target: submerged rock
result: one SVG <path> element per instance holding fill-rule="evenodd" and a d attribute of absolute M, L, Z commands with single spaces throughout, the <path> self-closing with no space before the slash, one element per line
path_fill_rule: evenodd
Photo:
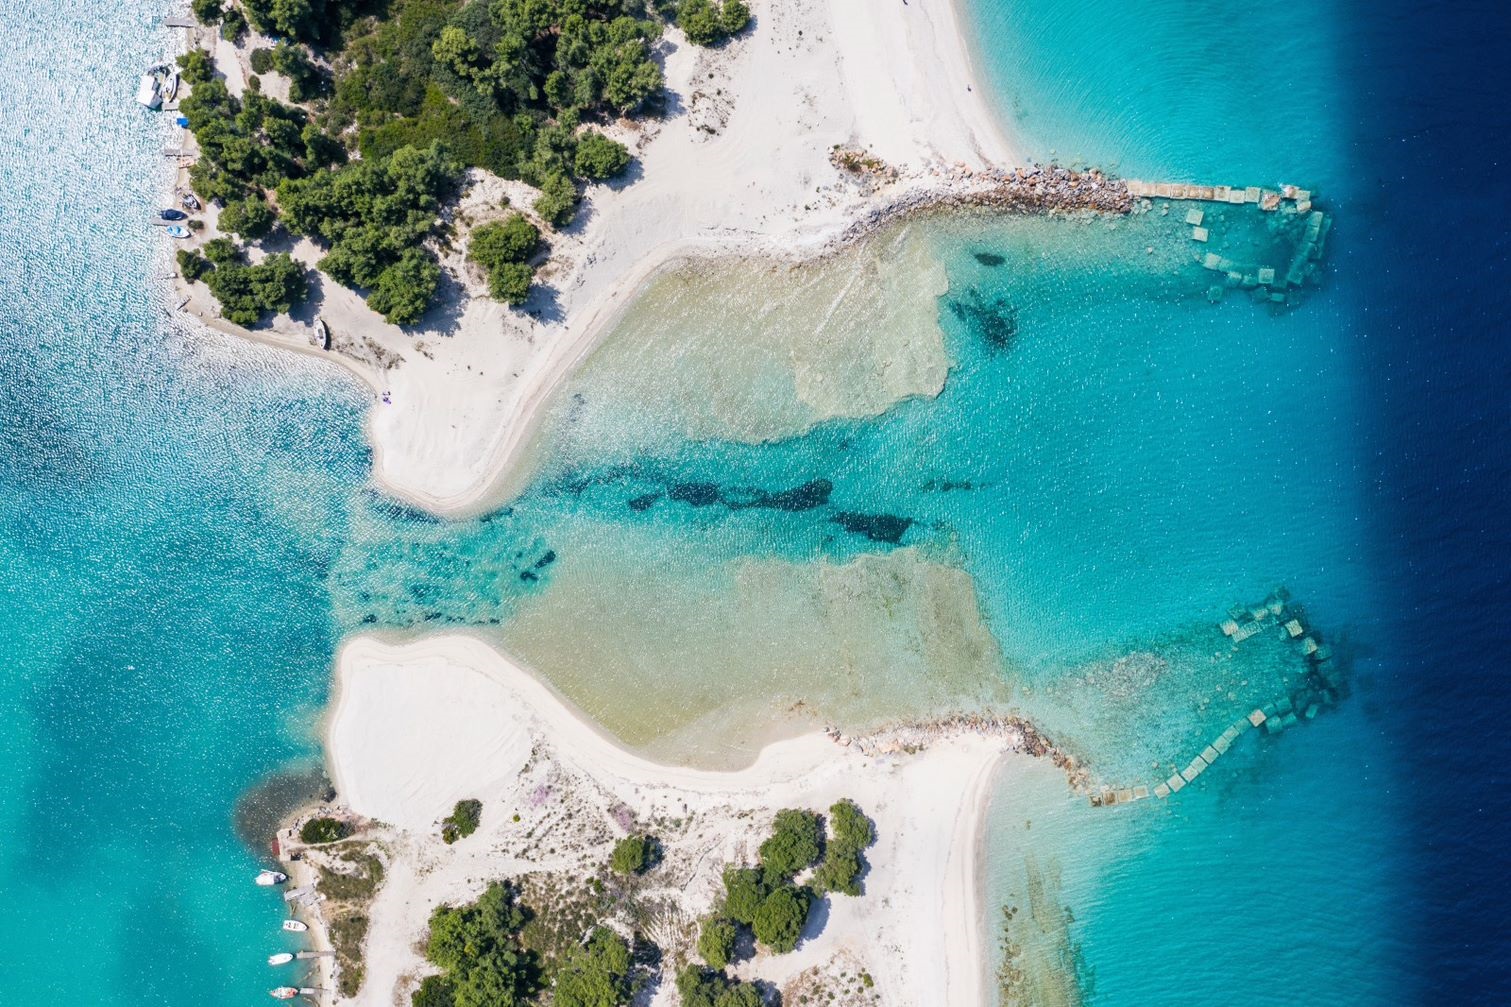
<path fill-rule="evenodd" d="M 861 534 L 872 541 L 896 544 L 900 542 L 908 529 L 914 522 L 911 518 L 886 514 L 868 514 L 853 512 L 841 512 L 830 518 L 832 522 L 840 525 L 853 534 Z"/>

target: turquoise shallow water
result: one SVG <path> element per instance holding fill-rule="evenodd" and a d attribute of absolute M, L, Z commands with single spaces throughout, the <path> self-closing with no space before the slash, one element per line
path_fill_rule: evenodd
<path fill-rule="evenodd" d="M 0 645 L 8 710 L 0 810 L 13 841 L 0 850 L 0 891 L 24 909 L 0 925 L 17 958 L 12 995 L 103 1003 L 231 1003 L 262 995 L 278 906 L 247 883 L 257 861 L 231 830 L 235 794 L 273 770 L 311 763 L 310 730 L 339 634 L 359 628 L 481 627 L 531 655 L 592 665 L 593 652 L 555 646 L 563 623 L 587 639 L 606 592 L 627 585 L 620 615 L 662 618 L 671 629 L 636 671 L 736 692 L 721 676 L 747 656 L 695 650 L 747 609 L 769 607 L 768 630 L 789 626 L 793 593 L 822 595 L 803 571 L 892 550 L 842 523 L 846 513 L 909 519 L 900 543 L 970 577 L 1015 700 L 1115 783 L 1225 722 L 1225 698 L 1208 696 L 1224 609 L 1285 583 L 1327 633 L 1357 640 L 1353 697 L 1311 725 L 1269 741 L 1250 736 L 1174 803 L 1099 810 L 1050 788 L 1028 829 L 1013 792 L 1001 794 L 988 850 L 991 901 L 1022 906 L 1036 888 L 1043 952 L 1076 980 L 1043 987 L 1094 1003 L 1395 1003 L 1414 998 L 1400 762 L 1387 740 L 1402 727 L 1385 683 L 1401 599 L 1384 579 L 1368 443 L 1372 394 L 1360 364 L 1374 296 L 1358 266 L 1361 231 L 1334 53 L 1343 24 L 1324 11 L 1295 33 L 1279 12 L 1250 12 L 1249 46 L 1222 30 L 1215 3 L 998 5 L 982 0 L 968 8 L 989 80 L 1032 150 L 1117 164 L 1134 176 L 1313 185 L 1339 217 L 1327 285 L 1291 311 L 1205 298 L 1200 271 L 1153 269 L 1142 256 L 1156 219 L 1093 233 L 1085 225 L 980 219 L 929 226 L 951 289 L 938 308 L 955 368 L 942 396 L 763 446 L 672 439 L 655 429 L 602 446 L 573 435 L 571 398 L 559 403 L 550 463 L 515 506 L 473 523 L 437 523 L 369 493 L 356 394 L 310 363 L 170 332 L 148 284 L 167 263 L 147 230 L 120 226 L 151 209 L 165 127 L 128 107 L 135 69 L 161 52 L 154 4 L 96 4 L 72 14 L 25 3 L 2 8 L 10 36 L 48 42 L 0 49 L 0 74 L 16 112 L 0 122 L 0 247 L 17 266 L 0 322 L 0 552 L 9 573 Z M 894 663 L 946 678 L 931 643 L 903 634 L 855 660 L 851 709 Z M 1005 349 L 985 341 L 973 303 L 1013 312 L 1017 333 Z M 785 563 L 744 597 L 728 571 L 747 559 Z M 858 595 L 861 612 L 900 603 L 884 591 Z M 1129 655 L 1152 679 L 1102 669 Z M 862 641 L 881 622 L 844 623 Z M 816 641 L 797 634 L 781 641 L 797 653 Z"/>

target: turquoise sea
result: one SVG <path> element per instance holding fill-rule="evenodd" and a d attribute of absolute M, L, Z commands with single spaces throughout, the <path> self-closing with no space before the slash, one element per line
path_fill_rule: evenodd
<path fill-rule="evenodd" d="M 0 929 L 13 957 L 5 1002 L 255 1003 L 271 983 L 264 956 L 283 946 L 277 901 L 251 886 L 258 822 L 278 801 L 248 789 L 318 765 L 312 731 L 342 634 L 465 627 L 500 639 L 635 744 L 719 760 L 711 736 L 761 740 L 773 707 L 802 699 L 843 721 L 991 700 L 1030 712 L 1109 784 L 1153 783 L 1271 691 L 1296 654 L 1268 636 L 1232 656 L 1216 622 L 1283 584 L 1350 667 L 1345 700 L 1277 738 L 1251 733 L 1173 801 L 1094 809 L 1048 774 L 1027 794 L 1006 787 L 994 803 L 986 866 L 990 927 L 1012 906 L 1023 1004 L 1504 1003 L 1491 973 L 1506 934 L 1493 900 L 1501 824 L 1466 782 L 1499 751 L 1480 736 L 1505 699 L 1485 627 L 1505 606 L 1504 484 L 1507 356 L 1492 323 L 1505 315 L 1506 238 L 1461 196 L 1485 182 L 1457 72 L 1505 28 L 1495 10 L 1469 11 L 1478 36 L 1450 36 L 1424 9 L 1338 5 L 1235 12 L 1208 0 L 1021 4 L 974 0 L 964 7 L 978 65 L 1009 130 L 1036 156 L 1112 166 L 1129 177 L 1311 187 L 1335 222 L 1322 284 L 1285 309 L 1231 296 L 1213 305 L 1178 220 L 1155 213 L 1116 225 L 974 217 L 918 221 L 905 234 L 948 279 L 936 313 L 953 366 L 942 395 L 755 445 L 684 429 L 671 385 L 645 380 L 633 332 L 589 363 L 552 409 L 535 478 L 514 505 L 472 522 L 441 523 L 371 491 L 359 391 L 319 364 L 172 328 L 157 288 L 169 255 L 140 220 L 155 206 L 171 127 L 129 104 L 136 71 L 162 52 L 161 3 L 87 0 L 74 8 L 0 0 L 0 80 L 9 99 L 0 137 L 0 549 L 6 575 L 0 685 L 10 715 L 0 772 L 0 890 L 12 907 Z M 1262 220 L 1226 209 L 1212 221 L 1218 242 L 1265 242 Z M 672 299 L 689 332 L 717 326 L 723 304 Z M 1436 207 L 1398 199 L 1446 176 Z M 1439 254 L 1449 230 L 1475 254 Z"/>

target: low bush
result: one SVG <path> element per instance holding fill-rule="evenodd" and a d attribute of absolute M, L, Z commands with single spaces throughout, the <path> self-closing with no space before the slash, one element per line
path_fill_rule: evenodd
<path fill-rule="evenodd" d="M 481 801 L 474 799 L 465 799 L 457 802 L 451 815 L 442 821 L 442 838 L 447 844 L 451 844 L 474 833 L 479 826 L 482 807 Z"/>

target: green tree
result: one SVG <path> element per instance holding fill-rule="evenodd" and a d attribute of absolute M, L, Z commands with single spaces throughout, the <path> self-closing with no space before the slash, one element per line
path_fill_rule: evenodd
<path fill-rule="evenodd" d="M 587 131 L 578 138 L 575 154 L 574 165 L 577 175 L 590 180 L 602 180 L 614 177 L 623 172 L 630 162 L 630 154 L 623 145 L 595 131 Z"/>
<path fill-rule="evenodd" d="M 722 973 L 704 968 L 695 964 L 688 964 L 677 974 L 675 984 L 682 1007 L 762 1007 L 763 1001 L 755 987 L 730 978 Z"/>
<path fill-rule="evenodd" d="M 221 230 L 234 233 L 247 240 L 256 240 L 266 236 L 272 229 L 276 221 L 276 213 L 262 196 L 254 193 L 242 199 L 227 202 L 218 217 L 218 225 Z"/>
<path fill-rule="evenodd" d="M 197 21 L 205 25 L 213 25 L 219 22 L 223 15 L 223 5 L 221 0 L 191 0 L 191 12 Z"/>
<path fill-rule="evenodd" d="M 214 78 L 214 66 L 211 57 L 205 50 L 197 48 L 180 55 L 177 60 L 182 80 L 192 85 L 205 84 Z"/>
<path fill-rule="evenodd" d="M 724 0 L 720 12 L 720 26 L 723 33 L 727 36 L 734 36 L 741 32 L 748 26 L 750 19 L 750 10 L 742 0 Z"/>
<path fill-rule="evenodd" d="M 367 299 L 369 306 L 383 315 L 386 320 L 395 325 L 409 325 L 419 321 L 429 306 L 439 284 L 440 270 L 431 253 L 418 248 L 405 249 L 396 262 L 383 270 Z"/>
<path fill-rule="evenodd" d="M 537 985 L 538 967 L 533 956 L 519 947 L 517 936 L 528 917 L 516 901 L 514 890 L 503 884 L 493 883 L 475 903 L 459 907 L 439 906 L 432 915 L 425 956 L 445 971 L 445 980 L 452 990 L 454 1007 L 513 1007 L 527 1003 Z"/>
<path fill-rule="evenodd" d="M 213 266 L 207 259 L 193 250 L 185 249 L 179 249 L 176 254 L 177 263 L 183 277 L 191 282 L 201 279 Z"/>
<path fill-rule="evenodd" d="M 801 871 L 817 861 L 822 851 L 823 828 L 819 817 L 812 812 L 794 809 L 779 811 L 775 818 L 772 835 L 762 843 L 759 852 L 761 865 L 769 885 L 773 886 L 789 880 Z"/>
<path fill-rule="evenodd" d="M 307 844 L 322 844 L 335 842 L 345 838 L 350 834 L 350 826 L 341 820 L 330 817 L 315 817 L 304 823 L 300 830 L 300 839 Z"/>
<path fill-rule="evenodd" d="M 577 190 L 571 179 L 563 173 L 553 173 L 544 179 L 541 185 L 541 194 L 535 201 L 532 208 L 555 227 L 563 227 L 570 223 L 575 214 L 579 198 Z"/>
<path fill-rule="evenodd" d="M 873 843 L 875 838 L 874 829 L 870 821 L 853 801 L 844 799 L 831 806 L 829 813 L 830 838 L 826 844 L 824 858 L 815 872 L 813 882 L 816 889 L 823 892 L 836 892 L 853 896 L 862 895 L 861 877 L 864 871 L 863 851 Z"/>
<path fill-rule="evenodd" d="M 626 836 L 617 842 L 611 854 L 610 868 L 617 873 L 627 875 L 643 873 L 651 865 L 654 848 L 651 838 L 641 835 Z"/>
<path fill-rule="evenodd" d="M 724 913 L 735 921 L 749 925 L 753 923 L 757 911 L 769 893 L 761 869 L 738 867 L 732 865 L 725 868 L 723 878 L 725 888 Z"/>
<path fill-rule="evenodd" d="M 784 885 L 771 892 L 761 904 L 754 916 L 752 927 L 757 940 L 777 953 L 787 953 L 795 948 L 807 919 L 811 903 L 811 896 L 807 890 Z"/>
<path fill-rule="evenodd" d="M 615 1007 L 627 998 L 626 980 L 631 964 L 630 950 L 626 942 L 611 930 L 600 926 L 593 931 L 585 946 L 572 949 L 565 957 L 556 977 L 554 999 L 555 1007 Z"/>
<path fill-rule="evenodd" d="M 412 1007 L 455 1007 L 455 994 L 450 982 L 445 976 L 432 975 L 424 978 L 415 992 L 411 996 Z"/>
<path fill-rule="evenodd" d="M 698 953 L 710 967 L 720 971 L 731 963 L 739 928 L 733 920 L 717 916 L 707 918 L 703 922 L 697 945 Z"/>
<path fill-rule="evenodd" d="M 206 258 L 217 267 L 239 263 L 241 259 L 241 252 L 230 238 L 220 237 L 209 240 L 203 247 L 203 252 Z"/>
<path fill-rule="evenodd" d="M 221 24 L 221 37 L 229 41 L 236 42 L 245 34 L 247 27 L 247 20 L 240 8 L 233 7 L 223 12 Z"/>
<path fill-rule="evenodd" d="M 267 47 L 257 47 L 252 50 L 249 56 L 249 62 L 253 71 L 258 74 L 266 74 L 274 69 L 272 49 Z"/>
<path fill-rule="evenodd" d="M 481 818 L 482 802 L 476 799 L 462 799 L 455 804 L 452 814 L 443 821 L 441 835 L 446 844 L 451 844 L 474 833 L 480 825 Z"/>

